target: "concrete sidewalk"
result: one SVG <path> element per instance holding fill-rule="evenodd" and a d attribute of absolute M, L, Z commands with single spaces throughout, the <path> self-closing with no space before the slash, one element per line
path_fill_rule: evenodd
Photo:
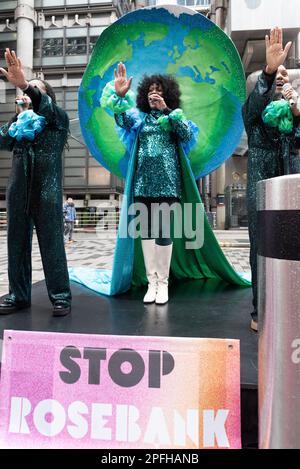
<path fill-rule="evenodd" d="M 75 243 L 65 245 L 69 266 L 78 266 L 92 268 L 111 268 L 112 264 L 115 244 L 115 239 L 102 239 L 98 238 L 95 232 L 75 232 L 74 237 Z M 249 241 L 247 231 L 238 231 L 216 231 L 215 234 L 221 245 L 225 255 L 229 261 L 238 272 L 247 272 L 250 270 L 249 263 Z M 6 294 L 8 290 L 7 267 L 7 256 L 6 231 L 0 231 L 0 296 Z M 34 233 L 33 240 L 32 258 L 33 278 L 33 282 L 37 282 L 44 279 L 44 276 L 37 239 Z"/>
<path fill-rule="evenodd" d="M 249 237 L 247 229 L 241 229 L 239 230 L 214 230 L 214 233 L 219 242 L 221 246 L 225 248 L 250 248 Z M 78 239 L 97 239 L 96 233 L 94 229 L 82 230 L 75 230 L 75 234 L 74 236 Z"/>
<path fill-rule="evenodd" d="M 247 229 L 242 229 L 240 230 L 214 230 L 214 233 L 220 243 L 221 247 L 228 248 L 250 248 L 249 235 Z"/>

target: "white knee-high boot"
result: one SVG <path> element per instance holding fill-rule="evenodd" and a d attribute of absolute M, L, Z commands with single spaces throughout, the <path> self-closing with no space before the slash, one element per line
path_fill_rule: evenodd
<path fill-rule="evenodd" d="M 173 244 L 165 246 L 156 245 L 156 263 L 158 280 L 157 289 L 156 300 L 156 304 L 164 304 L 168 302 L 168 283 L 170 267 L 172 254 Z"/>
<path fill-rule="evenodd" d="M 148 279 L 148 290 L 143 300 L 145 304 L 146 303 L 151 303 L 155 302 L 157 290 L 157 279 L 156 256 L 156 247 L 155 240 L 150 240 L 142 240 L 142 247 L 147 279 Z"/>

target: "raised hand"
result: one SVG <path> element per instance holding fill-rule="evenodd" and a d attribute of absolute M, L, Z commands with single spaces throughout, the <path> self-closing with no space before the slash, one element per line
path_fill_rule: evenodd
<path fill-rule="evenodd" d="M 291 87 L 286 91 L 283 91 L 282 93 L 285 99 L 289 101 L 292 100 L 296 103 L 297 103 L 299 96 L 296 90 Z"/>
<path fill-rule="evenodd" d="M 286 59 L 290 49 L 292 42 L 288 42 L 283 50 L 283 33 L 281 28 L 277 27 L 272 29 L 270 33 L 270 38 L 268 35 L 265 37 L 266 43 L 266 51 L 267 73 L 271 74 L 277 71 L 280 65 L 283 65 Z"/>
<path fill-rule="evenodd" d="M 292 87 L 288 89 L 288 91 L 283 92 L 283 95 L 286 100 L 291 101 L 291 99 L 294 103 L 295 104 L 290 104 L 290 107 L 295 117 L 296 116 L 300 116 L 300 111 L 297 105 L 299 97 L 298 93 L 297 93 Z"/>
<path fill-rule="evenodd" d="M 24 72 L 21 61 L 16 55 L 14 51 L 11 52 L 9 48 L 6 48 L 5 57 L 6 62 L 7 66 L 7 71 L 1 67 L 0 70 L 1 74 L 5 76 L 10 83 L 19 88 L 24 89 L 28 86 L 28 82 L 26 81 Z"/>
<path fill-rule="evenodd" d="M 116 94 L 121 97 L 124 97 L 129 90 L 131 86 L 133 77 L 128 78 L 127 80 L 126 72 L 126 68 L 124 64 L 123 63 L 119 63 L 117 69 L 114 70 L 115 80 L 115 86 Z"/>

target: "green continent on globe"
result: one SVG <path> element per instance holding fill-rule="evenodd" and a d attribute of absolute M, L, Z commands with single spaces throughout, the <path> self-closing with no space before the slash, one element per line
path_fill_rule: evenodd
<path fill-rule="evenodd" d="M 182 94 L 182 105 L 185 115 L 199 127 L 200 133 L 196 144 L 189 155 L 193 172 L 197 176 L 209 170 L 211 161 L 216 168 L 230 155 L 225 152 L 233 151 L 238 142 L 242 129 L 241 108 L 246 96 L 245 78 L 239 56 L 233 44 L 226 34 L 202 15 L 195 13 L 183 14 L 182 19 L 177 18 L 165 8 L 156 9 L 156 22 L 152 13 L 143 12 L 147 20 L 130 21 L 134 14 L 139 19 L 143 13 L 137 11 L 129 14 L 113 24 L 102 33 L 95 47 L 82 81 L 80 95 L 82 110 L 81 126 L 88 145 L 94 157 L 107 168 L 119 177 L 123 174 L 120 165 L 125 156 L 126 149 L 119 137 L 113 116 L 100 107 L 99 100 L 105 84 L 113 78 L 113 70 L 121 60 L 125 63 L 129 76 L 134 76 L 133 89 L 135 89 L 143 74 L 164 73 L 175 75 L 179 83 Z"/>
<path fill-rule="evenodd" d="M 97 42 L 89 65 L 83 77 L 82 86 L 84 90 L 85 99 L 88 107 L 93 108 L 93 99 L 98 89 L 90 89 L 90 82 L 98 75 L 101 79 L 112 66 L 116 66 L 121 59 L 127 66 L 132 58 L 133 43 L 143 35 L 144 46 L 145 50 L 153 41 L 161 41 L 166 35 L 168 31 L 168 25 L 151 23 L 151 26 L 147 23 L 141 21 L 131 25 L 119 25 L 113 36 L 109 30 L 105 30 L 101 36 L 101 42 Z M 114 119 L 106 113 L 107 112 L 99 107 L 94 109 L 87 125 L 88 130 L 90 130 L 94 138 L 95 143 L 98 147 L 101 154 L 114 174 L 121 176 L 121 172 L 119 166 L 119 162 L 125 151 L 125 147 L 120 141 L 118 136 Z M 105 128 L 105 132 L 99 130 Z M 114 79 L 112 75 L 109 79 Z"/>

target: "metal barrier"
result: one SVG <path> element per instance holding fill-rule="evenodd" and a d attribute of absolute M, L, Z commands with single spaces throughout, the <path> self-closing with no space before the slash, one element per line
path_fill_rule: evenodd
<path fill-rule="evenodd" d="M 0 230 L 5 230 L 7 227 L 7 218 L 6 211 L 1 211 L 0 209 Z"/>
<path fill-rule="evenodd" d="M 77 210 L 77 217 L 78 221 L 75 227 L 75 231 L 95 231 L 97 228 L 97 232 L 105 232 L 109 231 L 117 233 L 118 228 L 120 215 L 119 212 L 113 209 L 107 209 L 99 211 L 100 210 L 87 210 L 83 211 Z M 0 211 L 0 230 L 6 230 L 7 226 L 7 215 L 6 211 Z"/>
<path fill-rule="evenodd" d="M 90 210 L 81 211 L 77 210 L 77 223 L 74 230 L 80 231 L 84 231 L 88 230 L 100 232 L 105 232 L 109 231 L 117 233 L 118 228 L 120 215 L 119 212 L 113 209 L 106 209 L 94 210 L 88 209 Z"/>
<path fill-rule="evenodd" d="M 259 441 L 260 449 L 293 449 L 300 448 L 300 174 L 276 178 L 260 182 L 258 186 L 258 243 L 259 303 L 258 307 L 259 319 Z"/>

